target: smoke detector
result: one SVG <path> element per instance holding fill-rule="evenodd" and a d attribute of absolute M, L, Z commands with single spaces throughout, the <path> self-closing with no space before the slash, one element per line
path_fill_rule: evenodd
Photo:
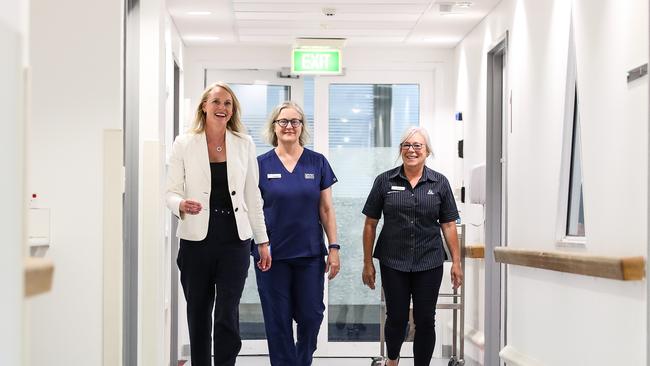
<path fill-rule="evenodd" d="M 322 12 L 325 16 L 330 17 L 334 16 L 336 13 L 336 9 L 334 8 L 324 8 L 323 7 Z"/>

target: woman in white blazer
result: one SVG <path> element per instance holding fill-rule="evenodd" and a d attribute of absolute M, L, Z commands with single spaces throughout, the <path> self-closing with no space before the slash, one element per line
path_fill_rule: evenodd
<path fill-rule="evenodd" d="M 191 347 L 191 362 L 193 366 L 211 366 L 211 346 L 214 346 L 214 366 L 232 366 L 241 347 L 239 331 L 239 304 L 250 263 L 250 240 L 254 239 L 260 255 L 257 267 L 264 272 L 272 266 L 258 183 L 259 171 L 252 139 L 243 133 L 244 128 L 240 120 L 240 104 L 228 84 L 217 82 L 206 88 L 197 107 L 193 128 L 186 134 L 180 136 L 174 141 L 167 177 L 166 203 L 170 210 L 180 218 L 177 234 L 181 240 L 177 261 L 181 274 L 181 281 L 187 304 L 187 314 Z M 212 327 L 212 311 L 214 307 L 214 326 Z"/>

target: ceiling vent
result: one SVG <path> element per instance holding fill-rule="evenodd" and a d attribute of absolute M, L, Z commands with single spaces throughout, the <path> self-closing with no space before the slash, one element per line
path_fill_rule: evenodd
<path fill-rule="evenodd" d="M 339 49 L 343 49 L 346 39 L 344 38 L 308 38 L 296 38 L 294 45 L 295 48 L 318 48 Z"/>
<path fill-rule="evenodd" d="M 454 3 L 440 3 L 438 4 L 439 8 L 439 12 L 444 14 L 447 13 L 451 13 L 453 9 Z"/>
<path fill-rule="evenodd" d="M 457 1 L 451 2 L 449 1 L 437 2 L 439 12 L 443 15 L 450 14 L 461 13 L 465 11 L 474 4 L 470 1 Z"/>

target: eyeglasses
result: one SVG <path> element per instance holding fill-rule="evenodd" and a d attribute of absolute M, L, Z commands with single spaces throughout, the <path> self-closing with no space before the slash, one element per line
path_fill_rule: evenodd
<path fill-rule="evenodd" d="M 423 144 L 417 143 L 412 143 L 414 144 L 408 143 L 401 143 L 400 146 L 402 150 L 407 151 L 411 148 L 413 148 L 414 151 L 420 151 L 424 146 Z"/>
<path fill-rule="evenodd" d="M 290 119 L 292 120 L 284 119 L 278 119 L 280 120 L 276 120 L 273 122 L 279 125 L 279 126 L 284 128 L 291 124 L 292 127 L 296 128 L 300 126 L 303 122 L 302 120 L 298 119 Z"/>

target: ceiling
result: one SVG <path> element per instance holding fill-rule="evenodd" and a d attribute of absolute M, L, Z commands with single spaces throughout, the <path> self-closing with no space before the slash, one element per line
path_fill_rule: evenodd
<path fill-rule="evenodd" d="M 452 48 L 483 19 L 500 0 L 445 1 L 441 0 L 334 0 L 327 1 L 307 0 L 167 0 L 167 8 L 186 46 L 212 46 L 221 44 L 278 45 L 294 45 L 296 38 L 344 38 L 346 45 L 401 45 Z"/>

